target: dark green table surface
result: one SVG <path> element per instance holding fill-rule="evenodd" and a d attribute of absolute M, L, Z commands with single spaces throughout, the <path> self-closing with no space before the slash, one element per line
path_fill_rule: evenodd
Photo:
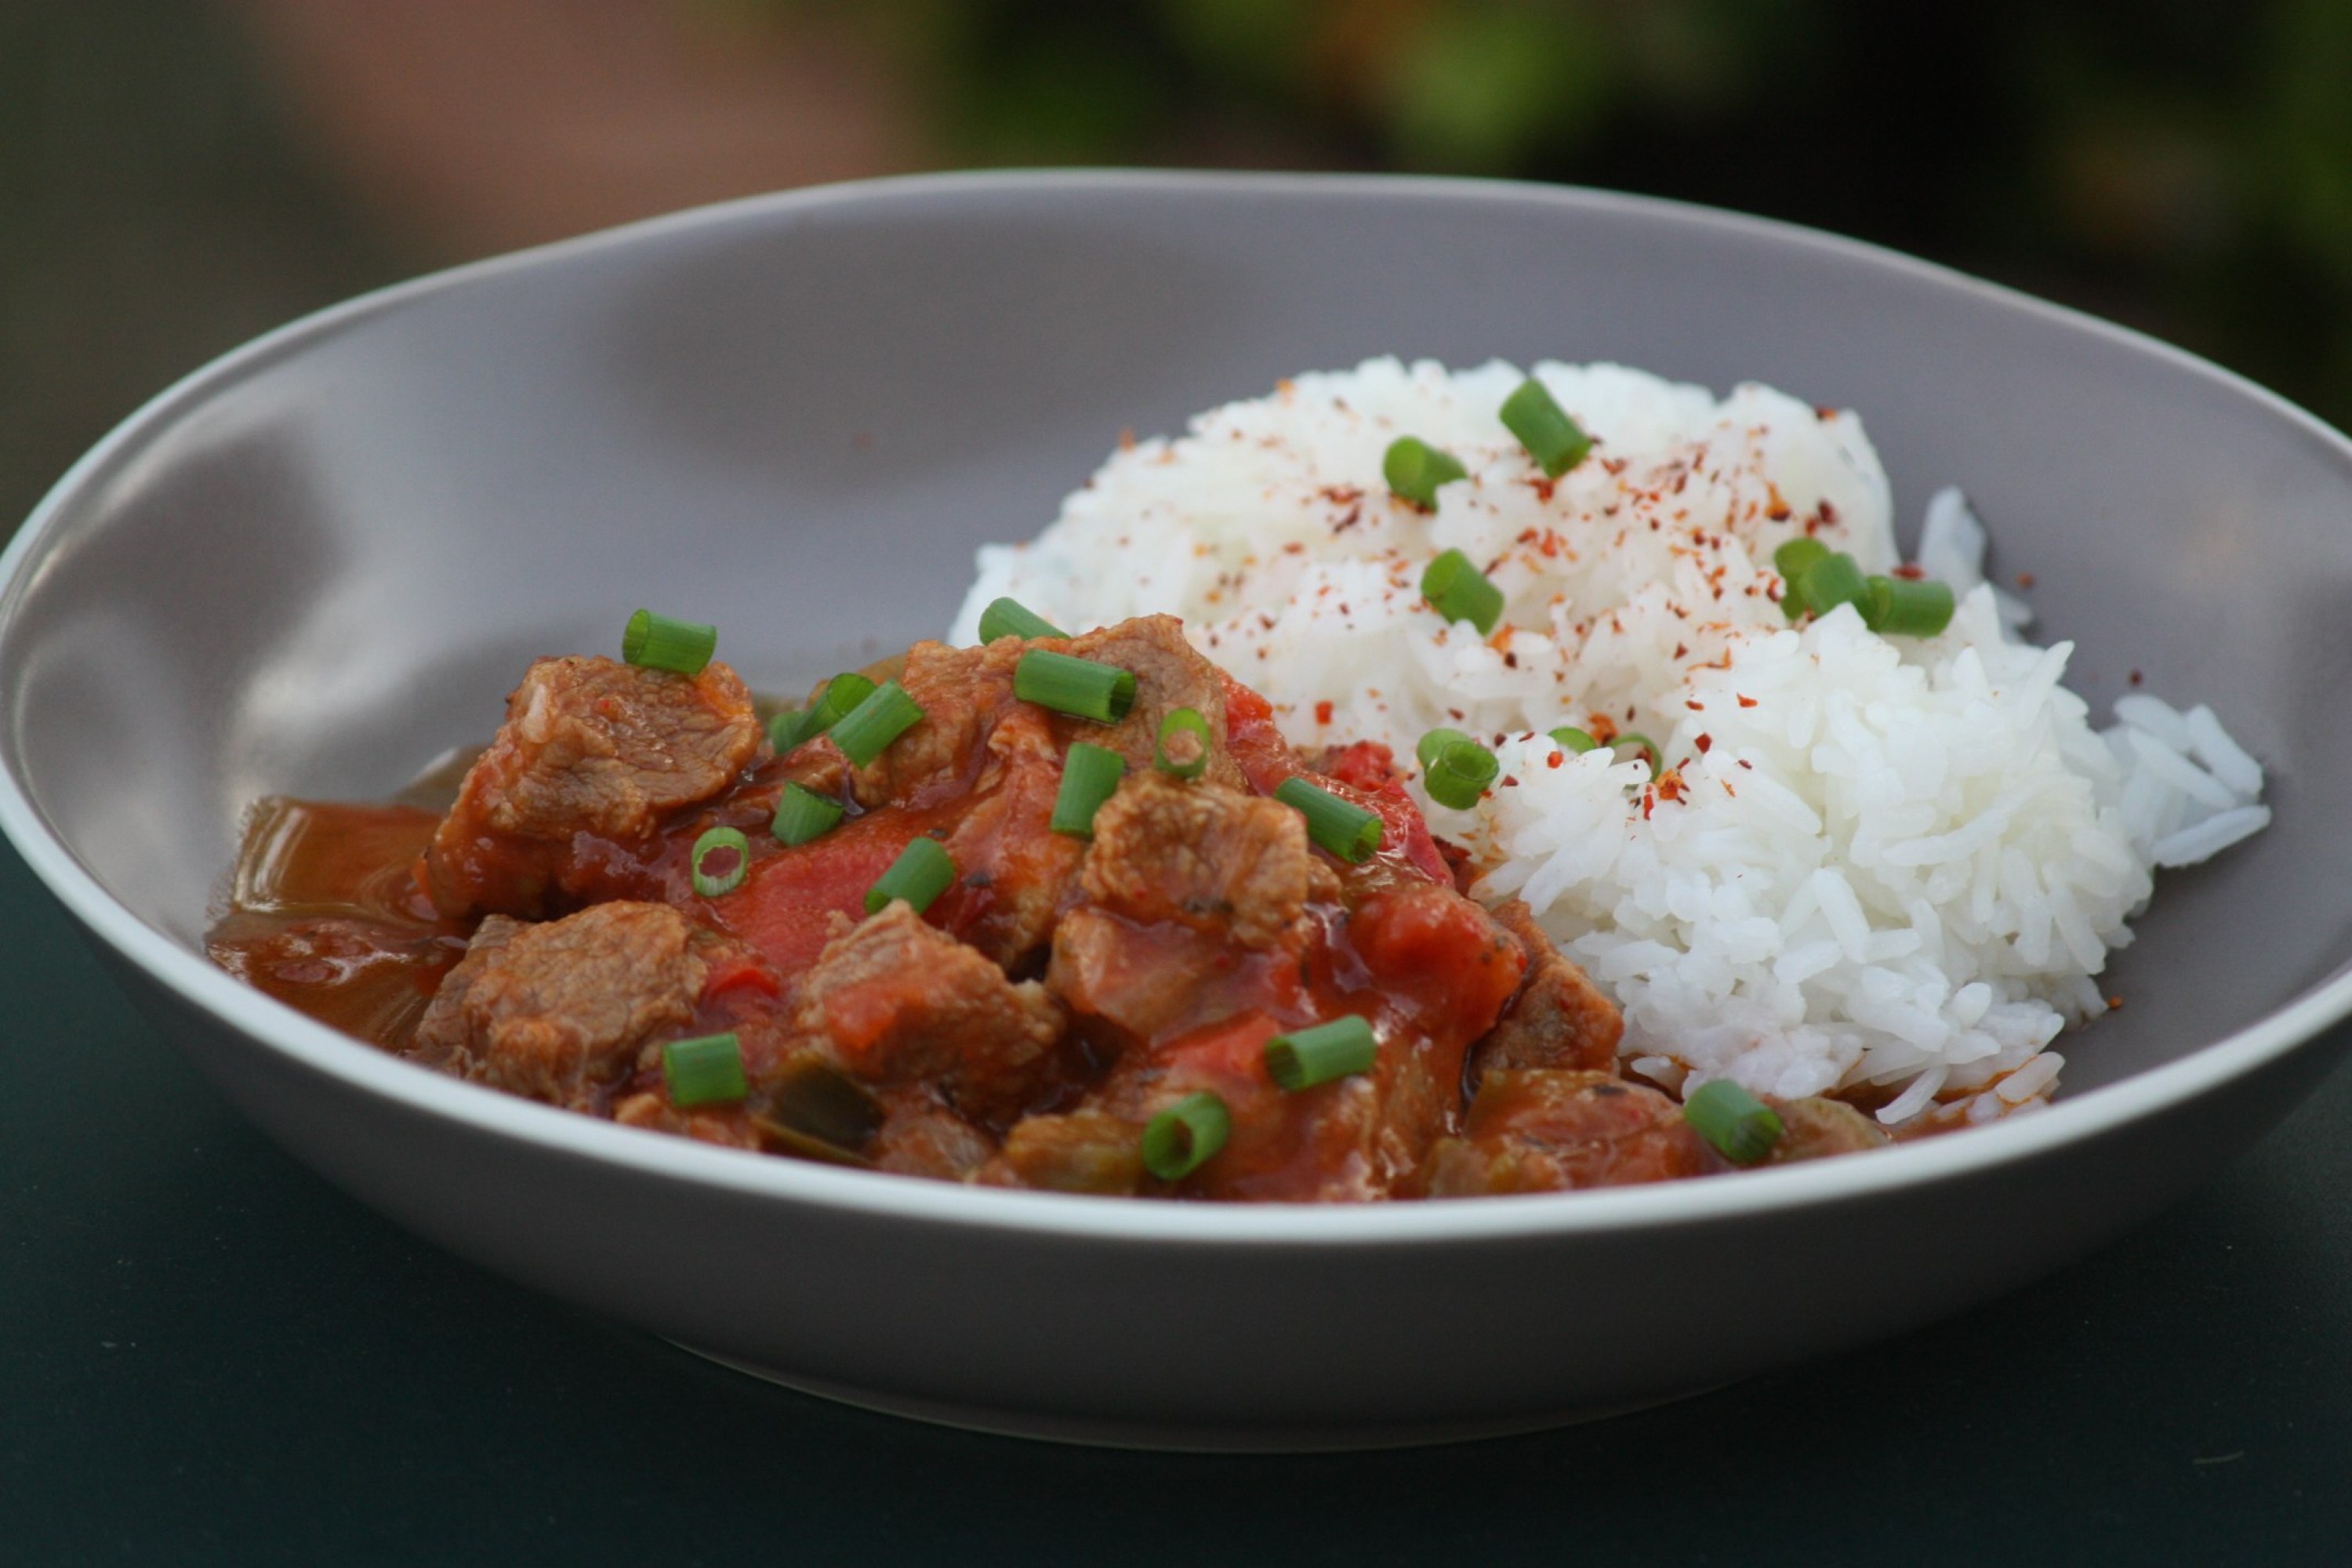
<path fill-rule="evenodd" d="M 242 1121 L 123 1001 L 19 860 L 0 848 L 0 996 L 10 1091 L 0 1099 L 0 1562 L 20 1563 L 2315 1563 L 2352 1561 L 2352 1078 L 2341 1078 L 2205 1193 L 2124 1241 L 1992 1306 L 1896 1342 L 1627 1418 L 1529 1437 L 1374 1455 L 1236 1458 L 1119 1453 L 971 1436 L 835 1406 L 717 1369 L 650 1337 L 506 1283 L 415 1240 L 297 1164 Z"/>

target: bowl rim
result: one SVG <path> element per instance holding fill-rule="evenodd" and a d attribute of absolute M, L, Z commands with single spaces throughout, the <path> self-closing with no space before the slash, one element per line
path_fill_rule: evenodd
<path fill-rule="evenodd" d="M 2310 1045 L 2352 1012 L 2352 964 L 2340 968 L 2276 1009 L 2176 1060 L 1990 1125 L 1893 1148 L 1865 1161 L 1823 1161 L 1743 1173 L 1736 1179 L 1443 1202 L 1323 1205 L 1117 1202 L 1091 1196 L 970 1186 L 761 1155 L 619 1125 L 433 1073 L 331 1028 L 245 985 L 139 917 L 98 882 L 49 825 L 16 772 L 22 747 L 12 727 L 0 749 L 0 828 L 42 883 L 94 937 L 188 1006 L 297 1067 L 405 1110 L 539 1151 L 741 1198 L 812 1205 L 896 1221 L 1055 1237 L 1227 1247 L 1435 1246 L 1707 1225 L 1756 1214 L 1853 1203 L 1975 1176 L 2057 1152 L 2160 1114 Z M 2273 392 L 2207 360 L 2126 327 L 1884 247 L 1785 222 L 1673 200 L 1579 187 L 1444 176 L 1111 170 L 1013 170 L 902 175 L 773 193 L 696 207 L 433 272 L 367 292 L 288 322 L 191 371 L 137 408 L 57 479 L 0 555 L 0 634 L 14 621 L 54 542 L 96 482 L 218 391 L 357 323 L 485 279 L 689 232 L 777 216 L 971 197 L 1078 197 L 1100 193 L 1178 198 L 1334 195 L 1530 206 L 1622 216 L 1773 242 L 1843 264 L 1862 264 L 1979 298 L 2055 328 L 2104 339 L 2252 400 L 2352 461 L 2352 439 Z"/>

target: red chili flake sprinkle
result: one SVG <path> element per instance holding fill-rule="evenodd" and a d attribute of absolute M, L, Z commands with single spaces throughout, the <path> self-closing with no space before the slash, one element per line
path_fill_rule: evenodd
<path fill-rule="evenodd" d="M 1618 725 L 1606 713 L 1595 712 L 1589 714 L 1584 727 L 1596 742 L 1603 745 L 1611 743 L 1618 734 Z"/>
<path fill-rule="evenodd" d="M 2137 668 L 2132 668 L 2128 674 L 2128 681 L 2131 686 L 2137 687 L 2143 683 L 2143 672 Z"/>
<path fill-rule="evenodd" d="M 1688 650 L 1686 645 L 1677 642 L 1671 657 L 1678 660 L 1686 657 Z"/>
<path fill-rule="evenodd" d="M 1738 760 L 1738 765 L 1744 769 L 1748 769 L 1752 770 L 1752 763 L 1745 759 Z"/>
<path fill-rule="evenodd" d="M 1785 521 L 1791 514 L 1791 508 L 1780 495 L 1775 484 L 1769 487 L 1770 500 L 1766 510 L 1767 517 L 1773 521 Z"/>
<path fill-rule="evenodd" d="M 1703 732 L 1695 739 L 1696 748 L 1700 754 L 1704 755 L 1711 750 L 1712 742 L 1711 735 Z"/>
<path fill-rule="evenodd" d="M 2124 1005 L 2125 1000 L 2121 994 L 2114 994 L 2106 998 L 2107 1005 L 2110 1009 L 2119 1009 Z"/>
<path fill-rule="evenodd" d="M 1742 695 L 1735 693 L 1738 706 L 1745 708 L 1753 708 L 1759 705 L 1757 700 Z"/>
<path fill-rule="evenodd" d="M 1685 700 L 1686 708 L 1694 711 L 1705 711 L 1705 704 L 1700 700 L 1694 699 L 1689 699 Z"/>
<path fill-rule="evenodd" d="M 1832 502 L 1825 499 L 1819 503 L 1818 511 L 1821 521 L 1825 525 L 1834 524 L 1837 521 L 1837 511 Z"/>
<path fill-rule="evenodd" d="M 1910 581 L 1923 581 L 1926 575 L 1923 568 L 1916 563 L 1906 563 L 1896 565 L 1890 570 L 1890 576 Z"/>
<path fill-rule="evenodd" d="M 1678 770 L 1669 769 L 1656 778 L 1655 788 L 1660 797 L 1671 802 L 1680 802 L 1685 798 L 1686 792 L 1684 781 Z"/>
<path fill-rule="evenodd" d="M 1515 670 L 1519 668 L 1519 661 L 1515 652 L 1506 651 L 1504 655 L 1504 660 L 1507 668 Z"/>
<path fill-rule="evenodd" d="M 1519 782 L 1515 775 L 1505 774 L 1500 783 L 1501 787 L 1518 787 Z"/>
<path fill-rule="evenodd" d="M 1564 753 L 1559 751 L 1554 751 L 1548 756 L 1547 766 L 1551 769 L 1557 770 L 1564 764 Z"/>
<path fill-rule="evenodd" d="M 1828 421 L 1832 419 L 1836 416 L 1837 411 L 1831 407 L 1824 405 L 1817 405 L 1814 410 L 1818 420 Z"/>
<path fill-rule="evenodd" d="M 2035 586 L 2036 581 L 2035 574 L 2030 572 L 2021 572 L 2016 574 L 2015 583 L 2020 589 L 2031 589 Z"/>
<path fill-rule="evenodd" d="M 1123 451 L 1132 450 L 1137 446 L 1137 437 L 1132 427 L 1123 427 L 1119 433 L 1118 441 L 1119 448 Z"/>
<path fill-rule="evenodd" d="M 1318 701 L 1315 710 L 1316 721 L 1318 725 L 1327 726 L 1333 722 L 1334 710 L 1334 703 L 1328 700 Z"/>
<path fill-rule="evenodd" d="M 1529 480 L 1529 484 L 1539 501 L 1548 503 L 1553 499 L 1556 483 L 1552 479 L 1538 476 Z"/>

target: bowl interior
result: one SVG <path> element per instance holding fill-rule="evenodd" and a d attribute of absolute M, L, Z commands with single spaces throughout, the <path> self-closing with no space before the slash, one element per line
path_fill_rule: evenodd
<path fill-rule="evenodd" d="M 299 324 L 194 377 L 131 421 L 47 502 L 0 604 L 5 763 L 59 843 L 138 918 L 193 948 L 221 886 L 244 808 L 264 793 L 380 797 L 446 746 L 488 736 L 513 677 L 534 654 L 603 649 L 639 603 L 691 612 L 723 627 L 722 653 L 759 688 L 781 691 L 945 626 L 982 542 L 1032 533 L 1126 430 L 1171 432 L 1192 411 L 1372 355 L 1616 360 L 1721 388 L 1748 378 L 1860 412 L 1894 479 L 1906 542 L 1936 486 L 1963 484 L 1993 531 L 1997 569 L 2033 574 L 2038 637 L 2078 644 L 2069 680 L 2099 712 L 2135 679 L 2176 702 L 2207 701 L 2268 765 L 2274 826 L 2210 866 L 2160 877 L 2158 901 L 2110 974 L 2126 1009 L 2066 1045 L 2072 1093 L 2183 1055 L 2270 1012 L 2339 969 L 2352 948 L 2352 445 L 2266 394 L 2147 340 L 1860 246 L 1661 203 L 1520 187 L 1391 180 L 1128 175 L 931 179 L 803 194 L 698 213 L 427 280 Z"/>

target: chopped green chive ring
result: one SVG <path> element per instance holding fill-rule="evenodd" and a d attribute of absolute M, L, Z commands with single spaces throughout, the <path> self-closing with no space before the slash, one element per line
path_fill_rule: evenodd
<path fill-rule="evenodd" d="M 718 635 L 715 626 L 669 618 L 641 608 L 633 613 L 625 626 L 622 645 L 624 660 L 630 665 L 692 675 L 699 673 L 708 664 L 715 650 Z"/>
<path fill-rule="evenodd" d="M 1584 729 L 1571 726 L 1564 726 L 1549 731 L 1548 738 L 1564 752 L 1570 755 L 1578 755 L 1599 749 L 1601 742 Z"/>
<path fill-rule="evenodd" d="M 922 913 L 953 883 L 957 871 L 951 857 L 939 841 L 925 835 L 912 839 L 891 866 L 870 886 L 864 901 L 868 915 L 878 913 L 895 900 L 905 900 L 918 915 Z"/>
<path fill-rule="evenodd" d="M 1860 606 L 1866 625 L 1874 631 L 1887 636 L 1931 637 L 1939 634 L 1948 626 L 1954 612 L 1954 595 L 1948 584 L 1935 580 L 1893 578 L 1874 575 L 1865 580 L 1869 594 Z"/>
<path fill-rule="evenodd" d="M 1806 612 L 1806 604 L 1801 586 L 1805 572 L 1830 554 L 1828 548 L 1811 536 L 1801 536 L 1785 542 L 1774 552 L 1773 565 L 1785 583 L 1781 605 L 1785 615 L 1791 620 L 1800 619 Z"/>
<path fill-rule="evenodd" d="M 1436 557 L 1423 574 L 1421 585 L 1424 599 L 1448 621 L 1469 621 L 1482 637 L 1491 634 L 1499 620 L 1505 596 L 1459 549 L 1449 549 Z"/>
<path fill-rule="evenodd" d="M 720 826 L 705 831 L 696 841 L 689 855 L 692 885 L 697 896 L 714 899 L 734 890 L 745 880 L 750 862 L 749 844 L 745 835 L 733 827 Z"/>
<path fill-rule="evenodd" d="M 1160 1180 L 1175 1182 L 1192 1173 L 1221 1150 L 1230 1134 L 1231 1118 L 1224 1102 L 1214 1093 L 1201 1090 L 1180 1100 L 1156 1114 L 1147 1125 L 1141 1137 L 1140 1151 L 1145 1168 Z"/>
<path fill-rule="evenodd" d="M 835 676 L 819 692 L 807 709 L 793 714 L 780 714 L 771 722 L 770 736 L 774 751 L 781 756 L 823 735 L 877 689 L 876 683 L 863 674 L 846 672 Z"/>
<path fill-rule="evenodd" d="M 1132 707 L 1137 689 L 1136 676 L 1126 669 L 1057 652 L 1034 648 L 1022 656 L 1014 669 L 1014 691 L 1017 698 L 1061 712 L 1108 724 L 1123 719 Z"/>
<path fill-rule="evenodd" d="M 998 597 L 983 609 L 978 623 L 979 635 L 983 645 L 1009 636 L 1027 640 L 1042 637 L 1065 638 L 1069 635 L 1010 597 Z"/>
<path fill-rule="evenodd" d="M 1096 812 L 1116 792 L 1124 771 L 1124 760 L 1118 752 L 1083 742 L 1070 746 L 1049 825 L 1053 832 L 1091 839 Z"/>
<path fill-rule="evenodd" d="M 787 782 L 781 795 L 771 825 L 772 837 L 785 846 L 800 846 L 819 837 L 838 825 L 845 811 L 839 801 L 828 799 L 795 782 Z"/>
<path fill-rule="evenodd" d="M 835 743 L 855 766 L 863 767 L 876 760 L 888 745 L 924 717 L 924 710 L 896 679 L 884 682 L 834 724 L 829 733 Z"/>
<path fill-rule="evenodd" d="M 1726 1079 L 1707 1082 L 1691 1094 L 1684 1107 L 1685 1119 L 1714 1147 L 1735 1164 L 1751 1165 L 1763 1161 L 1784 1132 L 1784 1124 L 1776 1113 L 1738 1085 Z"/>
<path fill-rule="evenodd" d="M 1212 745 L 1211 731 L 1205 718 L 1195 709 L 1181 706 L 1169 712 L 1161 722 L 1155 743 L 1154 766 L 1161 772 L 1182 780 L 1200 777 L 1209 763 Z"/>
<path fill-rule="evenodd" d="M 1395 439 L 1385 451 L 1382 468 L 1384 478 L 1393 494 L 1423 510 L 1434 510 L 1437 491 L 1443 485 L 1467 478 L 1465 467 L 1448 452 L 1433 447 L 1414 437 L 1405 436 Z"/>
<path fill-rule="evenodd" d="M 738 1102 L 745 1098 L 748 1089 L 738 1036 L 730 1032 L 670 1042 L 664 1047 L 662 1057 L 665 1083 L 672 1104 L 682 1109 L 703 1104 Z"/>
<path fill-rule="evenodd" d="M 1299 811 L 1307 821 L 1309 837 L 1320 847 L 1350 864 L 1361 864 L 1381 846 L 1385 830 L 1379 816 L 1297 776 L 1285 780 L 1274 792 L 1276 798 Z"/>
<path fill-rule="evenodd" d="M 1377 1039 L 1370 1023 L 1360 1016 L 1350 1015 L 1304 1029 L 1276 1036 L 1265 1046 L 1264 1058 L 1270 1075 L 1280 1089 L 1289 1093 L 1369 1070 L 1377 1059 Z"/>
<path fill-rule="evenodd" d="M 1654 776 L 1663 768 L 1663 757 L 1657 746 L 1647 736 L 1636 731 L 1628 731 L 1620 734 L 1612 743 L 1612 751 L 1619 760 L 1640 760 L 1645 763 Z"/>
<path fill-rule="evenodd" d="M 1572 417 L 1564 411 L 1539 380 L 1530 376 L 1505 400 L 1500 410 L 1501 421 L 1521 443 L 1549 479 L 1554 479 L 1580 464 L 1591 452 L 1592 443 Z"/>
<path fill-rule="evenodd" d="M 1804 607 L 1817 616 L 1825 616 L 1841 605 L 1855 602 L 1858 612 L 1868 593 L 1867 582 L 1852 556 L 1842 552 L 1828 554 L 1808 565 L 1798 583 Z"/>
<path fill-rule="evenodd" d="M 1494 753 L 1458 730 L 1441 728 L 1427 732 L 1417 744 L 1416 754 L 1422 767 L 1424 791 L 1438 804 L 1455 809 L 1468 809 L 1475 805 L 1497 775 L 1500 764 Z"/>

